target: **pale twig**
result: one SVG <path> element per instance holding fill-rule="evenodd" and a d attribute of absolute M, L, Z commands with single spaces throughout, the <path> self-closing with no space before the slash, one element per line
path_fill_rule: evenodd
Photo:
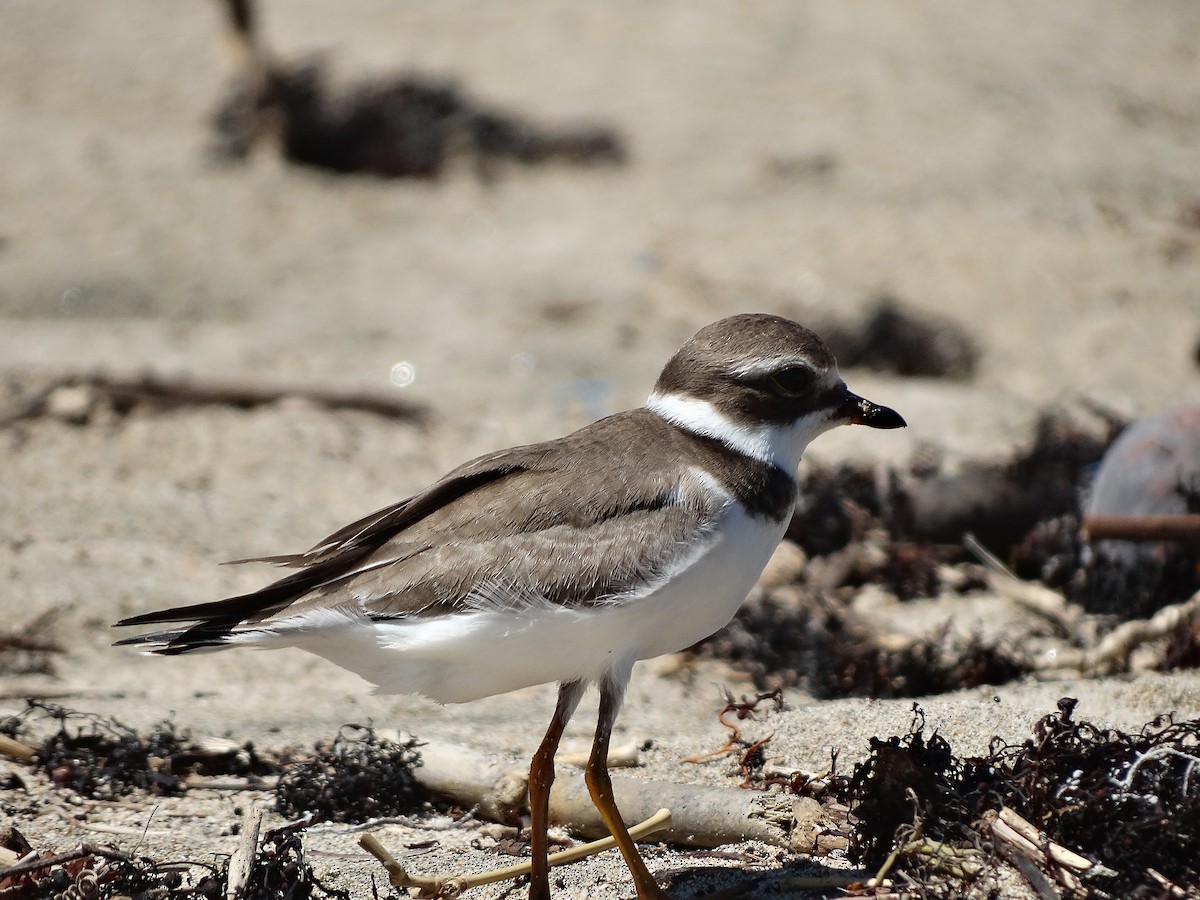
<path fill-rule="evenodd" d="M 279 780 L 279 776 L 252 776 L 244 777 L 222 776 L 204 776 L 193 773 L 185 777 L 184 782 L 189 789 L 221 791 L 269 791 L 275 789 Z"/>
<path fill-rule="evenodd" d="M 1075 625 L 1084 613 L 1082 609 L 1069 603 L 1061 594 L 1037 583 L 1022 580 L 1009 569 L 1001 560 L 980 544 L 972 534 L 966 533 L 962 540 L 964 548 L 976 558 L 983 567 L 985 579 L 993 590 L 1052 623 L 1064 634 L 1071 634 Z"/>
<path fill-rule="evenodd" d="M 260 803 L 253 803 L 244 816 L 241 839 L 230 860 L 227 887 L 225 895 L 228 900 L 241 900 L 248 885 L 251 868 L 255 857 L 265 807 Z"/>
<path fill-rule="evenodd" d="M 1049 874 L 1069 891 L 1075 894 L 1083 889 L 1078 875 L 1097 867 L 1092 861 L 1050 840 L 1035 827 L 1012 810 L 1006 807 L 997 812 L 984 813 L 984 823 L 990 825 L 992 836 L 1000 849 L 1007 850 L 1006 856 L 1015 853 L 1025 858 Z"/>
<path fill-rule="evenodd" d="M 454 898 L 473 887 L 521 877 L 532 871 L 528 861 L 474 875 L 454 876 L 425 876 L 409 873 L 373 835 L 365 835 L 359 840 L 360 845 L 384 866 L 393 887 L 416 888 L 422 898 Z M 566 864 L 616 847 L 615 839 L 608 837 L 549 855 L 548 860 L 550 867 Z M 635 840 L 671 827 L 671 812 L 661 808 L 654 816 L 630 828 L 629 833 Z"/>

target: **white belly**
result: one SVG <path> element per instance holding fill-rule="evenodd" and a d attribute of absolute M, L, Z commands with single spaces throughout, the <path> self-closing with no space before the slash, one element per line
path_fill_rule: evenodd
<path fill-rule="evenodd" d="M 285 619 L 272 636 L 245 634 L 246 643 L 300 646 L 360 675 L 383 693 L 418 693 L 440 702 L 463 702 L 541 683 L 581 679 L 593 682 L 633 661 L 680 650 L 717 631 L 729 621 L 753 585 L 783 535 L 787 522 L 772 523 L 745 515 L 737 505 L 730 505 L 706 549 L 652 592 L 600 606 L 574 609 L 544 605 L 526 609 L 487 609 L 442 617 L 373 621 L 331 613 L 309 613 L 289 628 Z"/>

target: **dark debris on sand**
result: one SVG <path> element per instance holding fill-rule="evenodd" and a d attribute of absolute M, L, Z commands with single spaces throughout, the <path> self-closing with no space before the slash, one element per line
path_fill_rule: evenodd
<path fill-rule="evenodd" d="M 18 740 L 34 724 L 54 723 L 58 727 L 34 749 L 33 765 L 58 788 L 72 790 L 90 799 L 111 800 L 140 792 L 155 797 L 187 791 L 189 775 L 252 777 L 285 772 L 278 781 L 277 802 L 281 812 L 303 814 L 296 820 L 263 833 L 254 845 L 244 886 L 238 896 L 258 900 L 306 900 L 317 897 L 345 900 L 349 894 L 323 884 L 303 858 L 302 831 L 318 819 L 348 822 L 421 809 L 425 795 L 410 774 L 419 761 L 415 739 L 400 744 L 380 739 L 371 728 L 345 726 L 329 748 L 318 747 L 316 758 L 284 765 L 264 760 L 249 743 L 230 751 L 214 751 L 195 744 L 166 721 L 143 735 L 113 719 L 30 700 L 22 714 L 0 719 L 0 733 Z M 230 879 L 229 859 L 218 857 L 210 864 L 188 860 L 158 861 L 106 845 L 85 843 L 66 851 L 34 850 L 18 831 L 0 828 L 0 843 L 22 859 L 17 865 L 0 869 L 0 900 L 40 900 L 47 897 L 78 898 L 126 897 L 165 900 L 219 900 L 226 897 Z"/>
<path fill-rule="evenodd" d="M 10 827 L 0 840 L 5 847 L 21 854 L 22 862 L 0 871 L 0 900 L 100 900 L 104 898 L 134 898 L 140 900 L 225 900 L 226 866 L 214 866 L 188 861 L 163 863 L 122 851 L 112 845 L 85 843 L 65 852 L 33 851 L 20 833 Z M 272 900 L 288 896 L 282 894 L 256 895 L 261 900 Z"/>
<path fill-rule="evenodd" d="M 884 295 L 877 300 L 871 313 L 857 324 L 821 323 L 817 329 L 841 365 L 847 368 L 859 366 L 882 372 L 904 376 L 942 377 L 958 380 L 968 379 L 975 373 L 981 353 L 979 346 L 964 328 L 951 321 L 915 313 L 908 309 L 895 297 Z"/>
<path fill-rule="evenodd" d="M 818 700 L 851 696 L 881 698 L 926 696 L 972 687 L 1003 684 L 1026 675 L 1030 669 L 1012 652 L 976 637 L 962 645 L 949 641 L 944 631 L 927 639 L 918 639 L 901 646 L 880 645 L 873 633 L 841 605 L 811 606 L 795 603 L 784 593 L 769 593 L 745 605 L 728 627 L 699 645 L 698 652 L 727 660 L 761 686 L 801 685 Z"/>
<path fill-rule="evenodd" d="M 187 734 L 178 732 L 170 721 L 161 723 L 144 736 L 117 720 L 93 714 L 72 711 L 58 705 L 30 700 L 22 714 L 0 719 L 0 733 L 16 739 L 35 717 L 57 722 L 57 729 L 35 748 L 36 764 L 57 787 L 74 791 L 88 798 L 111 800 L 138 790 L 159 795 L 177 794 L 185 790 L 188 775 L 262 776 L 277 773 L 278 766 L 260 756 L 250 742 L 233 750 L 213 752 L 191 742 Z"/>
<path fill-rule="evenodd" d="M 919 462 L 903 473 L 844 464 L 831 468 L 812 467 L 801 477 L 800 500 L 786 537 L 804 551 L 806 562 L 790 584 L 770 586 L 747 600 L 728 627 L 692 648 L 699 655 L 724 659 L 749 674 L 759 689 L 800 684 L 818 698 L 924 696 L 963 688 L 1007 683 L 1032 671 L 1032 662 L 1017 649 L 979 636 L 966 639 L 947 630 L 902 642 L 882 633 L 852 609 L 854 596 L 863 585 L 876 585 L 901 602 L 951 591 L 964 594 L 985 586 L 962 542 L 964 533 L 973 533 L 1023 579 L 1041 581 L 1087 615 L 1110 617 L 1098 623 L 1101 633 L 1122 621 L 1143 619 L 1200 591 L 1200 561 L 1195 547 L 1164 543 L 1147 552 L 1118 556 L 1094 552 L 1081 533 L 1079 509 L 1094 468 L 1123 425 L 1105 416 L 1100 427 L 1083 428 L 1064 415 L 1045 415 L 1038 424 L 1031 445 L 1004 462 L 967 464 L 954 472 L 943 472 L 937 463 Z M 1171 634 L 1160 669 L 1200 664 L 1200 634 L 1194 623 L 1186 623 Z"/>
<path fill-rule="evenodd" d="M 315 757 L 294 764 L 280 777 L 276 790 L 276 807 L 280 813 L 290 816 L 312 813 L 327 821 L 358 823 L 381 817 L 415 813 L 425 808 L 428 795 L 413 776 L 413 770 L 421 764 L 417 739 L 395 742 L 380 738 L 371 727 L 346 724 L 329 746 L 318 744 Z"/>
<path fill-rule="evenodd" d="M 315 897 L 337 900 L 351 900 L 351 892 L 333 888 L 323 883 L 304 860 L 302 840 L 303 831 L 312 823 L 307 818 L 266 831 L 257 847 L 242 897 L 268 900 L 308 900 Z"/>
<path fill-rule="evenodd" d="M 10 828 L 0 841 L 23 856 L 20 864 L 0 870 L 0 900 L 101 900 L 105 898 L 132 898 L 136 900 L 226 900 L 229 888 L 229 858 L 206 864 L 193 861 L 159 861 L 125 852 L 109 845 L 85 843 L 65 852 L 33 851 L 21 834 Z M 257 844 L 246 881 L 236 896 L 250 900 L 309 900 L 313 898 L 349 900 L 351 893 L 325 885 L 304 860 L 301 836 L 309 821 L 300 821 L 267 831 Z"/>
<path fill-rule="evenodd" d="M 859 859 L 878 867 L 894 849 L 897 836 L 916 826 L 924 837 L 952 847 L 995 853 L 986 815 L 1007 808 L 1035 826 L 1044 838 L 1083 856 L 1094 865 L 1077 875 L 1082 887 L 1076 896 L 1103 898 L 1172 897 L 1162 879 L 1193 896 L 1200 890 L 1200 720 L 1176 722 L 1166 715 L 1155 718 L 1135 734 L 1074 719 L 1076 701 L 1064 697 L 1056 711 L 1040 720 L 1029 739 L 1016 746 L 996 740 L 986 758 L 958 758 L 947 741 L 935 733 L 925 736 L 923 715 L 917 707 L 908 735 L 873 740 L 871 757 L 856 768 L 847 790 L 857 821 L 854 848 Z M 945 875 L 933 877 L 937 861 L 917 856 L 906 863 L 912 876 L 933 884 Z M 961 896 L 962 883 L 944 885 L 946 890 L 930 896 Z"/>
<path fill-rule="evenodd" d="M 468 159 L 482 179 L 493 178 L 502 162 L 530 165 L 556 161 L 579 165 L 620 165 L 627 158 L 624 143 L 613 129 L 601 125 L 547 126 L 478 103 L 451 82 L 414 73 L 366 80 L 340 93 L 329 86 L 326 68 L 317 61 L 272 64 L 265 72 L 249 74 L 237 80 L 214 116 L 215 150 L 227 159 L 244 159 L 258 143 L 274 143 L 289 161 L 338 173 L 364 173 L 387 177 L 437 178 L 454 159 Z"/>

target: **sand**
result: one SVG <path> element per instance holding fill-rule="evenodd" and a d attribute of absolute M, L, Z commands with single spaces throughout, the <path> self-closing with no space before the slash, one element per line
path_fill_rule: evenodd
<path fill-rule="evenodd" d="M 562 3 L 337 4 L 295 0 L 266 7 L 265 33 L 281 55 L 325 54 L 342 79 L 410 68 L 456 79 L 470 95 L 545 122 L 607 120 L 626 137 L 632 158 L 623 168 L 507 168 L 489 185 L 460 165 L 436 183 L 337 177 L 264 159 L 233 167 L 206 156 L 207 118 L 229 76 L 216 5 L 123 0 L 10 0 L 0 7 L 0 379 L 11 402 L 44 380 L 80 372 L 221 378 L 394 392 L 430 410 L 424 427 L 290 400 L 253 411 L 205 408 L 72 424 L 47 418 L 0 430 L 0 554 L 6 623 L 59 606 L 57 675 L 9 680 L 0 713 L 19 709 L 21 690 L 62 690 L 65 702 L 143 727 L 167 716 L 194 733 L 281 748 L 329 738 L 342 723 L 365 720 L 526 760 L 550 715 L 552 687 L 441 710 L 415 698 L 369 696 L 356 678 L 297 651 L 149 660 L 109 648 L 114 619 L 157 607 L 212 599 L 262 583 L 263 571 L 216 566 L 223 559 L 301 549 L 350 519 L 409 494 L 460 461 L 501 446 L 556 436 L 608 412 L 639 404 L 666 358 L 697 327 L 727 314 L 758 309 L 807 321 L 863 314 L 883 294 L 962 325 L 983 348 L 979 372 L 966 383 L 845 372 L 854 390 L 900 410 L 911 425 L 903 434 L 844 428 L 813 445 L 811 459 L 999 458 L 1026 442 L 1040 410 L 1094 402 L 1129 417 L 1200 397 L 1195 351 L 1200 332 L 1200 8 L 1191 2 L 1015 2 L 985 6 L 942 2 Z M 993 734 L 1016 741 L 1065 694 L 1081 698 L 1081 716 L 1130 727 L 1163 712 L 1200 716 L 1200 677 L 1190 673 L 1035 682 L 919 699 L 930 723 L 963 752 L 983 750 Z M 100 838 L 156 856 L 229 853 L 237 796 L 200 797 L 110 809 L 42 790 L 39 811 L 13 821 L 39 847 Z M 653 740 L 644 773 L 683 781 L 736 783 L 728 762 L 684 766 L 686 756 L 721 744 L 719 684 L 744 689 L 727 671 L 699 670 L 687 680 L 647 663 L 636 671 L 617 739 Z M 818 769 L 838 747 L 846 764 L 866 756 L 868 737 L 904 731 L 911 701 L 817 701 L 793 689 L 785 711 L 760 723 L 780 764 Z M 347 834 L 310 838 L 313 862 L 332 883 L 362 892 L 375 867 Z M 631 886 L 612 855 L 572 868 L 557 896 L 628 897 Z M 502 861 L 486 837 L 457 829 L 413 863 L 429 869 Z M 732 864 L 661 848 L 648 853 L 653 870 Z M 586 745 L 593 700 L 568 733 L 569 744 Z M 395 826 L 380 836 L 397 847 L 427 833 Z M 762 868 L 785 871 L 803 862 L 766 853 Z M 403 390 L 388 380 L 398 362 L 416 373 Z M 104 822 L 132 829 L 132 836 L 88 830 Z M 502 884 L 472 896 L 512 896 Z"/>

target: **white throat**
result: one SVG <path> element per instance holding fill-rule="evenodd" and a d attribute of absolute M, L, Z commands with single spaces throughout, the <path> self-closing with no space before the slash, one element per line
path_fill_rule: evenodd
<path fill-rule="evenodd" d="M 667 421 L 692 433 L 716 439 L 751 457 L 774 465 L 791 475 L 796 472 L 803 452 L 812 439 L 838 424 L 831 420 L 832 409 L 814 411 L 787 425 L 764 423 L 756 425 L 737 423 L 726 417 L 709 401 L 686 395 L 656 393 L 649 395 L 645 407 Z"/>

